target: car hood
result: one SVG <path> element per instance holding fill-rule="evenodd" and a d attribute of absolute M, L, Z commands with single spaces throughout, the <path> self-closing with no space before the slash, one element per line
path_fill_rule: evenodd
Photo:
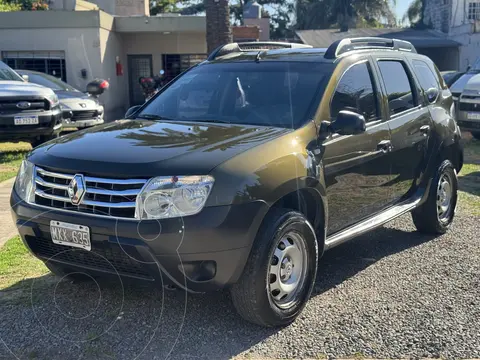
<path fill-rule="evenodd" d="M 59 171 L 109 177 L 132 177 L 190 175 L 200 175 L 209 173 L 213 168 L 240 153 L 292 131 L 288 129 L 267 127 L 226 124 L 137 120 L 120 120 L 70 134 L 36 148 L 28 157 L 34 164 Z"/>
<path fill-rule="evenodd" d="M 55 91 L 58 97 L 61 104 L 73 110 L 92 110 L 96 109 L 99 105 L 97 101 L 86 94 L 79 92 L 59 91 Z"/>
<path fill-rule="evenodd" d="M 477 94 L 479 90 L 480 92 L 480 74 L 477 74 L 470 78 L 466 85 L 465 84 L 464 92 L 469 91 L 477 91 Z"/>
<path fill-rule="evenodd" d="M 0 83 L 0 97 L 28 96 L 47 96 L 55 94 L 51 89 L 35 84 L 26 82 L 16 81 L 5 81 L 1 80 Z"/>

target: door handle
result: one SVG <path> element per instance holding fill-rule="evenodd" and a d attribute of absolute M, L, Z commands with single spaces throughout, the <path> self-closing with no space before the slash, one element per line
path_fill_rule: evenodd
<path fill-rule="evenodd" d="M 379 151 L 381 151 L 385 153 L 392 151 L 393 148 L 390 140 L 384 140 L 379 143 L 378 142 L 377 149 Z"/>
<path fill-rule="evenodd" d="M 429 134 L 430 130 L 430 126 L 429 125 L 425 125 L 421 127 L 420 130 L 421 133 L 426 136 Z"/>

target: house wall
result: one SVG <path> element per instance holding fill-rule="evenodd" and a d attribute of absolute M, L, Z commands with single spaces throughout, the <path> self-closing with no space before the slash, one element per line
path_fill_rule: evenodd
<path fill-rule="evenodd" d="M 96 77 L 102 77 L 102 70 L 100 55 L 100 41 L 98 28 L 39 28 L 35 29 L 0 29 L 0 51 L 64 51 L 65 55 L 67 76 L 68 83 L 81 90 L 86 89 L 87 83 Z M 87 69 L 87 78 L 84 80 L 81 76 L 81 69 Z"/>
<path fill-rule="evenodd" d="M 101 28 L 100 31 L 100 38 L 101 46 L 100 51 L 101 65 L 103 77 L 109 81 L 110 85 L 110 89 L 101 96 L 105 109 L 105 117 L 106 121 L 122 118 L 129 106 L 128 95 L 128 75 L 125 71 L 127 65 L 127 61 L 124 49 L 122 37 L 117 33 Z M 124 69 L 124 75 L 117 75 L 116 68 L 117 56 Z"/>
<path fill-rule="evenodd" d="M 153 67 L 154 74 L 159 74 L 160 70 L 163 69 L 162 54 L 206 54 L 207 52 L 205 33 L 196 33 L 176 33 L 172 34 L 154 33 L 125 33 L 121 34 L 123 41 L 125 56 L 132 55 L 152 55 Z M 128 67 L 125 61 L 125 80 L 128 84 Z"/>

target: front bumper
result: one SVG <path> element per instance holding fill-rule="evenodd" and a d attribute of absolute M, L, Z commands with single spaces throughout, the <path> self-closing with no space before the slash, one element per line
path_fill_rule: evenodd
<path fill-rule="evenodd" d="M 479 119 L 470 119 L 468 114 L 470 114 L 473 112 L 462 111 L 458 111 L 457 116 L 457 123 L 460 128 L 464 131 L 469 131 L 480 132 L 480 112 L 478 112 Z"/>
<path fill-rule="evenodd" d="M 99 117 L 94 119 L 84 120 L 72 121 L 68 119 L 64 119 L 63 124 L 64 122 L 64 126 L 70 126 L 78 128 L 85 128 L 103 124 L 105 122 L 104 121 L 103 117 Z"/>
<path fill-rule="evenodd" d="M 11 197 L 12 214 L 20 235 L 25 244 L 35 256 L 46 262 L 50 261 L 73 271 L 81 271 L 97 275 L 101 274 L 146 280 L 161 285 L 171 284 L 192 292 L 204 292 L 225 287 L 236 282 L 242 273 L 259 226 L 268 209 L 266 203 L 260 202 L 229 206 L 208 207 L 195 216 L 174 219 L 139 221 L 102 217 L 41 207 L 21 202 L 14 190 Z M 91 251 L 58 245 L 52 242 L 49 228 L 50 220 L 54 220 L 86 226 L 90 227 Z"/>
<path fill-rule="evenodd" d="M 31 113 L 25 112 L 21 114 L 0 114 L 0 141 L 14 141 L 27 140 L 37 138 L 40 136 L 51 136 L 60 133 L 62 129 L 62 114 L 61 110 L 57 108 L 58 109 L 36 113 Z M 14 125 L 14 115 L 38 115 L 39 124 L 33 125 Z"/>

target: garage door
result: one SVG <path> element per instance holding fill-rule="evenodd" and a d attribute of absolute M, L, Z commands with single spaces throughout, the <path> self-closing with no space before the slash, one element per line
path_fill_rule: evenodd
<path fill-rule="evenodd" d="M 37 71 L 49 74 L 57 77 L 66 82 L 67 80 L 66 73 L 65 52 L 61 51 L 4 51 L 2 54 L 2 60 L 13 69 Z"/>

